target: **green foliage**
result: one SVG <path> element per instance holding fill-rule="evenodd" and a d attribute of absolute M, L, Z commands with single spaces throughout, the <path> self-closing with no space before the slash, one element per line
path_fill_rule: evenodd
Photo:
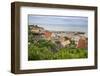
<path fill-rule="evenodd" d="M 75 48 L 76 46 L 74 39 L 73 41 L 72 39 L 70 45 L 69 43 L 69 48 Z"/>
<path fill-rule="evenodd" d="M 29 60 L 39 60 L 48 59 L 52 59 L 53 55 L 54 54 L 45 47 L 40 48 L 36 46 L 33 45 L 29 46 L 28 51 L 29 49 L 28 54 L 29 58 L 28 56 Z"/>
<path fill-rule="evenodd" d="M 57 59 L 70 59 L 83 58 L 87 58 L 87 50 L 85 49 L 71 48 L 62 48 L 60 51 L 55 54 L 54 58 Z"/>
<path fill-rule="evenodd" d="M 63 48 L 59 50 L 56 52 L 51 51 L 53 47 L 54 48 L 55 48 L 54 44 L 49 41 L 41 40 L 36 43 L 31 43 L 28 48 L 28 57 L 29 55 L 28 59 L 31 60 L 45 60 L 60 59 L 72 59 L 83 58 L 87 58 L 87 50 L 86 49 L 76 48 Z"/>
<path fill-rule="evenodd" d="M 83 58 L 87 58 L 88 54 L 88 53 L 87 49 L 77 48 L 76 49 L 75 41 L 71 41 L 71 44 L 70 42 L 69 46 L 64 47 L 60 47 L 60 45 L 57 45 L 60 43 L 52 43 L 52 41 L 50 41 L 43 39 L 39 38 L 41 39 L 37 38 L 35 38 L 35 36 L 38 37 L 37 36 L 29 30 L 32 28 L 28 28 L 28 44 L 29 42 L 28 47 L 28 60 L 46 60 L 61 59 L 76 59 Z"/>

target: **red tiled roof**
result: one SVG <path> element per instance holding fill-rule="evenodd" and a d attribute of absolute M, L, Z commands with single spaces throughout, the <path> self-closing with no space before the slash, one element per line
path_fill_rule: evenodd
<path fill-rule="evenodd" d="M 44 32 L 44 34 L 46 38 L 51 37 L 52 33 L 53 32 L 49 32 L 48 31 Z"/>

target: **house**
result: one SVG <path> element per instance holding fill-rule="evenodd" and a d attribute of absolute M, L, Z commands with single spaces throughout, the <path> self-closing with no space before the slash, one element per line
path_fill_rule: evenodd
<path fill-rule="evenodd" d="M 79 35 L 75 35 L 70 39 L 73 40 L 74 40 L 76 45 L 77 45 L 80 38 L 80 36 Z"/>
<path fill-rule="evenodd" d="M 46 31 L 45 30 L 44 35 L 46 40 L 51 40 L 51 38 L 52 32 Z"/>
<path fill-rule="evenodd" d="M 63 47 L 64 47 L 70 44 L 71 43 L 69 38 L 67 37 L 62 37 L 61 39 L 60 37 L 60 42 Z"/>
<path fill-rule="evenodd" d="M 36 33 L 43 33 L 44 32 L 44 28 L 36 26 L 33 26 L 31 30 L 31 32 Z"/>
<path fill-rule="evenodd" d="M 76 47 L 79 48 L 87 48 L 87 39 L 83 36 L 81 37 L 80 38 Z"/>

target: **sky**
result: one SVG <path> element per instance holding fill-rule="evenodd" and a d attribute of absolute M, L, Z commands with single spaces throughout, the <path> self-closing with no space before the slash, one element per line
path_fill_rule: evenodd
<path fill-rule="evenodd" d="M 47 30 L 52 31 L 74 31 L 83 32 L 87 32 L 88 30 L 88 17 L 73 16 L 51 16 L 37 15 L 28 15 L 28 25 L 30 25 L 34 24 L 40 26 L 38 27 L 42 27 Z"/>

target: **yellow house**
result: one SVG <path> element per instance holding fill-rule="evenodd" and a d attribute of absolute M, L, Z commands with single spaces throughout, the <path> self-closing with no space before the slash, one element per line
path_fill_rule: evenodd
<path fill-rule="evenodd" d="M 45 30 L 43 28 L 39 27 L 33 27 L 31 30 L 31 32 L 36 33 L 41 33 Z"/>

